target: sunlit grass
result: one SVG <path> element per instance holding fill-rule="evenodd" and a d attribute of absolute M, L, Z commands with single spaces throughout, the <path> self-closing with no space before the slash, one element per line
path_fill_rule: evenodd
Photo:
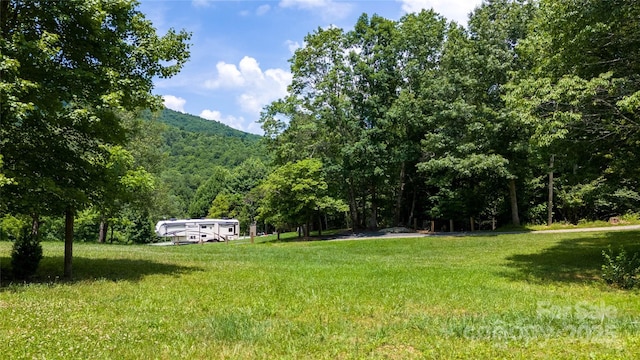
<path fill-rule="evenodd" d="M 612 227 L 630 225 L 640 225 L 640 214 L 627 214 L 629 215 L 618 216 L 616 222 L 612 222 L 600 220 L 594 221 L 580 221 L 576 224 L 563 221 L 557 221 L 548 226 L 545 224 L 527 224 L 520 226 L 507 225 L 499 228 L 498 232 L 517 231 L 530 231 L 553 230 L 580 229 L 602 227 Z"/>
<path fill-rule="evenodd" d="M 640 232 L 617 232 L 613 233 L 496 235 L 473 237 L 439 237 L 343 241 L 335 242 L 318 241 L 211 244 L 167 247 L 75 244 L 75 282 L 61 282 L 63 245 L 59 243 L 44 243 L 45 258 L 34 282 L 30 284 L 8 284 L 5 275 L 0 292 L 0 352 L 2 358 L 156 358 L 165 359 L 382 358 L 402 359 L 419 358 L 633 358 L 640 345 L 640 292 L 610 289 L 599 280 L 602 250 L 610 244 L 640 251 Z M 3 272 L 7 271 L 11 243 L 0 243 L 0 259 Z"/>

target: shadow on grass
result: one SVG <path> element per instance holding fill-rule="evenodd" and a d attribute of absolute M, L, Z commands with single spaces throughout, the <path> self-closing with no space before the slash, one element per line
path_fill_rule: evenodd
<path fill-rule="evenodd" d="M 640 252 L 640 232 L 635 232 L 615 232 L 605 233 L 597 237 L 579 237 L 560 241 L 554 246 L 533 254 L 516 254 L 507 258 L 507 266 L 515 271 L 505 272 L 503 275 L 516 281 L 527 281 L 537 283 L 551 283 L 555 282 L 572 283 L 592 282 L 601 278 L 601 267 L 604 262 L 602 253 L 610 244 L 614 253 L 618 253 L 622 245 L 628 252 Z"/>
<path fill-rule="evenodd" d="M 65 283 L 70 284 L 77 282 L 108 280 L 109 281 L 124 281 L 137 282 L 150 275 L 168 275 L 177 277 L 190 272 L 203 271 L 199 268 L 163 263 L 140 259 L 113 259 L 73 257 L 73 281 L 63 281 L 63 271 L 64 257 L 47 257 L 43 258 L 35 275 L 27 281 L 13 279 L 10 272 L 9 265 L 11 261 L 9 257 L 2 257 L 0 261 L 2 268 L 0 289 L 22 285 L 35 284 Z"/>

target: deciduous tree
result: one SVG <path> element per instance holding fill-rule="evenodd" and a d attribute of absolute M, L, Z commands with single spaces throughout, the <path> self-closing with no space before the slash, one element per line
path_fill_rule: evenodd
<path fill-rule="evenodd" d="M 0 37 L 2 100 L 0 115 L 2 134 L 0 149 L 4 157 L 6 174 L 16 180 L 14 184 L 3 186 L 0 195 L 14 213 L 26 213 L 33 216 L 35 225 L 40 214 L 66 214 L 65 248 L 65 277 L 70 278 L 72 274 L 73 213 L 85 206 L 104 172 L 103 160 L 109 156 L 104 145 L 122 145 L 126 139 L 126 130 L 117 113 L 159 107 L 162 99 L 151 94 L 154 77 L 169 77 L 177 73 L 189 57 L 187 42 L 190 34 L 170 30 L 165 36 L 159 37 L 152 25 L 136 7 L 138 2 L 131 0 L 100 0 L 38 1 L 2 0 L 0 4 Z"/>

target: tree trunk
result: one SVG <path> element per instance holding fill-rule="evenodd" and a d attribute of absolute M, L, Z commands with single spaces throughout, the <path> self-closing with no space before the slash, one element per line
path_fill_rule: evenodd
<path fill-rule="evenodd" d="M 401 165 L 400 173 L 398 181 L 398 190 L 395 207 L 394 216 L 395 225 L 397 226 L 401 225 L 401 219 L 400 221 L 401 213 L 402 199 L 404 194 L 405 180 L 405 162 L 403 161 Z"/>
<path fill-rule="evenodd" d="M 372 190 L 371 199 L 371 217 L 369 221 L 369 227 L 373 229 L 377 229 L 378 228 L 377 217 L 378 210 L 377 206 L 377 187 L 373 186 Z"/>
<path fill-rule="evenodd" d="M 99 235 L 98 242 L 101 243 L 105 243 L 108 231 L 108 224 L 106 220 L 104 215 L 101 215 L 101 218 L 99 228 Z"/>
<path fill-rule="evenodd" d="M 358 213 L 357 201 L 356 200 L 355 194 L 351 180 L 349 180 L 349 199 L 350 215 L 352 223 L 352 230 L 355 230 L 358 226 L 359 222 Z"/>
<path fill-rule="evenodd" d="M 68 280 L 72 280 L 72 249 L 74 228 L 74 213 L 71 207 L 68 207 L 65 213 L 65 239 L 64 262 L 64 278 Z"/>
<path fill-rule="evenodd" d="M 549 168 L 549 172 L 548 177 L 549 175 L 548 188 L 548 211 L 547 226 L 551 226 L 553 221 L 553 198 L 554 176 L 553 168 L 554 164 L 554 155 L 551 155 Z"/>
<path fill-rule="evenodd" d="M 329 229 L 328 220 L 328 216 L 325 212 L 324 217 L 325 225 L 325 229 Z"/>
<path fill-rule="evenodd" d="M 40 222 L 39 221 L 39 215 L 37 214 L 32 214 L 32 224 L 31 231 L 32 235 L 38 235 Z"/>
<path fill-rule="evenodd" d="M 321 236 L 322 236 L 322 229 L 323 225 L 322 216 L 321 213 L 318 217 L 318 224 L 319 226 L 318 231 L 318 235 Z"/>
<path fill-rule="evenodd" d="M 518 208 L 516 190 L 516 186 L 515 179 L 510 179 L 509 182 L 509 192 L 511 209 L 512 221 L 513 225 L 518 226 L 520 225 L 520 221 L 518 213 Z"/>
<path fill-rule="evenodd" d="M 309 239 L 310 238 L 310 234 L 311 220 L 309 219 L 307 219 L 304 229 L 304 233 L 305 239 Z"/>
<path fill-rule="evenodd" d="M 411 207 L 409 215 L 409 223 L 415 223 L 417 219 L 417 217 L 414 217 L 415 210 L 417 199 L 417 192 L 414 185 L 413 190 L 413 195 Z M 413 226 L 416 228 L 413 230 L 417 230 L 417 226 Z M 411 177 L 410 180 L 411 182 Z"/>
<path fill-rule="evenodd" d="M 366 212 L 367 196 L 366 192 L 362 194 L 361 203 L 361 212 L 360 216 L 361 222 L 359 225 L 360 228 L 365 229 L 367 228 L 367 217 Z"/>

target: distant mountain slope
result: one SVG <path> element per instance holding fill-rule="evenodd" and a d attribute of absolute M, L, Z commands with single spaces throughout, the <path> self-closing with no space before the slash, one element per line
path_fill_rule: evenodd
<path fill-rule="evenodd" d="M 218 122 L 204 119 L 199 117 L 166 109 L 152 117 L 149 112 L 146 117 L 155 119 L 158 123 L 162 123 L 164 128 L 162 132 L 163 141 L 162 152 L 167 156 L 160 177 L 165 187 L 165 191 L 173 204 L 170 213 L 174 216 L 185 216 L 189 205 L 198 187 L 206 181 L 214 172 L 215 167 L 220 166 L 231 170 L 253 156 L 266 162 L 266 151 L 260 136 L 243 132 L 232 128 Z"/>
<path fill-rule="evenodd" d="M 173 126 L 185 131 L 213 135 L 226 136 L 252 140 L 257 140 L 261 138 L 259 135 L 251 134 L 233 128 L 214 120 L 207 120 L 197 116 L 178 112 L 166 108 L 160 112 L 157 120 L 162 122 L 168 125 Z"/>
<path fill-rule="evenodd" d="M 217 121 L 208 120 L 195 116 L 166 109 L 157 115 L 156 120 L 167 125 L 163 135 L 165 144 L 164 151 L 169 155 L 167 168 L 191 175 L 209 176 L 214 166 L 222 166 L 230 169 L 238 165 L 245 160 L 251 157 L 264 158 L 265 152 L 260 136 L 243 132 L 232 128 Z"/>

